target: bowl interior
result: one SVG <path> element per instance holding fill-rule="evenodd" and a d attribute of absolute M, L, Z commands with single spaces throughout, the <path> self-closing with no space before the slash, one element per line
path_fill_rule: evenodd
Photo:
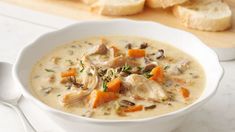
<path fill-rule="evenodd" d="M 150 22 L 142 22 L 126 20 L 113 20 L 111 21 L 95 21 L 78 23 L 65 28 L 54 32 L 48 33 L 40 37 L 29 45 L 24 48 L 21 52 L 14 67 L 14 75 L 18 84 L 20 84 L 22 89 L 25 96 L 30 95 L 30 88 L 29 83 L 30 73 L 33 66 L 41 57 L 48 53 L 57 46 L 83 38 L 95 36 L 111 35 L 132 36 L 139 36 L 163 42 L 178 48 L 183 51 L 195 58 L 202 66 L 205 72 L 206 76 L 206 82 L 205 89 L 202 95 L 193 105 L 204 100 L 212 95 L 215 91 L 223 73 L 223 71 L 220 65 L 216 54 L 212 50 L 207 47 L 198 39 L 193 35 L 189 33 L 171 28 L 156 23 Z"/>

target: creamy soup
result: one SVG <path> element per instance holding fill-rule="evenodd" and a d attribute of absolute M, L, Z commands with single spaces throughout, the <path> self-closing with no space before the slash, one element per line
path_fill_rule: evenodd
<path fill-rule="evenodd" d="M 39 60 L 32 69 L 31 80 L 30 84 L 36 97 L 49 106 L 57 109 L 78 115 L 91 118 L 108 119 L 132 119 L 156 116 L 172 112 L 185 107 L 198 99 L 203 92 L 205 81 L 205 76 L 202 67 L 192 57 L 177 49 L 169 45 L 144 38 L 127 36 L 106 36 L 104 37 L 96 37 L 75 41 L 57 48 L 52 51 Z"/>

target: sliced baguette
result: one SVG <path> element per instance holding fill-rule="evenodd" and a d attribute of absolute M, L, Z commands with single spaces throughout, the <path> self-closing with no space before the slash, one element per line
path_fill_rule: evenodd
<path fill-rule="evenodd" d="M 146 0 L 99 0 L 98 2 L 94 3 L 91 7 L 91 11 L 97 12 L 102 15 L 120 16 L 125 15 L 131 15 L 136 14 L 142 11 L 144 7 L 145 1 Z"/>
<path fill-rule="evenodd" d="M 190 28 L 195 29 L 206 31 L 222 31 L 227 29 L 231 27 L 232 25 L 232 13 L 228 5 L 224 2 L 220 0 L 193 0 L 187 4 L 175 6 L 173 9 L 173 13 L 174 13 L 176 17 L 178 17 L 185 26 Z"/>
<path fill-rule="evenodd" d="M 82 2 L 88 5 L 90 5 L 98 1 L 96 0 L 81 0 Z"/>
<path fill-rule="evenodd" d="M 185 2 L 189 0 L 146 0 L 146 5 L 152 8 L 165 8 L 170 7 L 175 5 L 184 3 Z"/>

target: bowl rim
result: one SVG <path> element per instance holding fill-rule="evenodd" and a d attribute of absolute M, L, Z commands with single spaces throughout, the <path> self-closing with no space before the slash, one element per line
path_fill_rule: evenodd
<path fill-rule="evenodd" d="M 58 114 L 60 115 L 69 117 L 70 119 L 81 120 L 86 122 L 95 123 L 106 123 L 104 124 L 111 123 L 140 123 L 147 122 L 153 120 L 160 119 L 164 119 L 175 116 L 179 116 L 185 112 L 185 113 L 191 111 L 201 105 L 205 103 L 215 94 L 218 89 L 218 86 L 223 76 L 224 72 L 222 67 L 219 62 L 219 59 L 217 55 L 213 50 L 208 47 L 200 40 L 194 35 L 188 32 L 174 28 L 163 25 L 155 22 L 147 21 L 138 21 L 126 19 L 115 19 L 111 20 L 101 20 L 83 21 L 77 22 L 73 24 L 69 25 L 57 30 L 45 33 L 41 35 L 25 46 L 21 49 L 13 66 L 12 72 L 15 83 L 20 86 L 20 89 L 24 97 L 25 97 L 30 100 L 42 109 L 54 114 Z M 125 119 L 119 120 L 111 119 L 100 119 L 90 118 L 84 117 L 70 113 L 60 110 L 54 108 L 49 106 L 38 99 L 31 94 L 23 85 L 18 78 L 18 68 L 17 68 L 22 58 L 22 55 L 26 49 L 31 47 L 31 46 L 35 45 L 36 42 L 51 34 L 55 34 L 69 30 L 74 27 L 79 26 L 85 23 L 85 24 L 106 23 L 104 24 L 113 23 L 119 23 L 121 22 L 128 23 L 151 24 L 155 24 L 162 27 L 162 28 L 166 28 L 169 30 L 175 30 L 182 33 L 191 35 L 198 43 L 199 44 L 208 50 L 215 58 L 216 64 L 217 62 L 218 72 L 218 76 L 215 81 L 215 87 L 211 93 L 200 101 L 196 101 L 193 103 L 185 107 L 175 111 L 161 115 L 143 118 L 135 119 Z"/>

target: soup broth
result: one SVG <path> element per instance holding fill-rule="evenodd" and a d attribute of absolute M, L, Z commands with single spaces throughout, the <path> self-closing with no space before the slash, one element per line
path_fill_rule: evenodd
<path fill-rule="evenodd" d="M 32 90 L 36 97 L 49 106 L 70 113 L 91 118 L 119 120 L 117 119 L 130 119 L 143 118 L 161 115 L 178 110 L 185 107 L 198 99 L 203 91 L 205 83 L 205 76 L 202 67 L 190 56 L 178 49 L 164 43 L 140 37 L 122 36 L 106 36 L 102 37 L 96 37 L 75 41 L 58 47 L 42 58 L 36 63 L 32 70 L 30 82 Z"/>

